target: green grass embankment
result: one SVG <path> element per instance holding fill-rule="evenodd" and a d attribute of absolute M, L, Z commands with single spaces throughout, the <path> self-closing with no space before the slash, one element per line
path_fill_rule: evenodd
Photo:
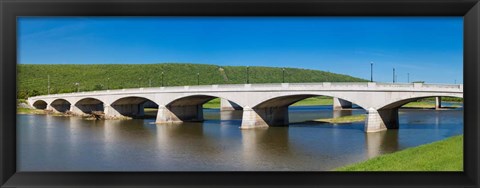
<path fill-rule="evenodd" d="M 45 114 L 47 113 L 43 110 L 34 109 L 26 108 L 17 108 L 17 114 Z"/>
<path fill-rule="evenodd" d="M 417 101 L 415 102 L 411 102 L 401 107 L 408 108 L 435 108 L 435 102 L 423 101 Z M 461 107 L 461 103 L 457 103 L 459 104 L 455 104 L 448 107 L 450 108 L 456 108 Z"/>
<path fill-rule="evenodd" d="M 404 150 L 389 154 L 382 155 L 378 157 L 373 158 L 366 161 L 334 169 L 336 171 L 463 171 L 463 134 L 428 144 L 410 148 Z"/>
<path fill-rule="evenodd" d="M 30 96 L 42 95 L 47 94 L 48 78 L 48 74 L 50 77 L 50 94 L 63 93 L 68 93 L 77 91 L 77 87 L 74 83 L 80 83 L 79 87 L 80 91 L 87 91 L 113 89 L 133 88 L 144 87 L 162 87 L 162 71 L 163 73 L 163 86 L 172 86 L 197 85 L 197 73 L 200 74 L 199 78 L 200 85 L 223 84 L 244 84 L 246 80 L 246 66 L 223 66 L 199 64 L 163 63 L 161 64 L 97 64 L 75 65 L 49 65 L 19 64 L 17 69 L 18 73 L 18 98 L 26 98 Z M 367 80 L 345 75 L 316 70 L 292 68 L 285 68 L 285 82 L 293 83 L 306 82 L 366 82 Z M 258 83 L 282 83 L 282 68 L 278 67 L 269 67 L 251 66 L 249 69 L 249 82 L 253 84 Z"/>

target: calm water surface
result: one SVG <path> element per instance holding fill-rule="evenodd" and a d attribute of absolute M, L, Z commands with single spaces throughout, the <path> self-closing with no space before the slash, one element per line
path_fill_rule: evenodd
<path fill-rule="evenodd" d="M 365 160 L 376 156 L 435 141 L 463 133 L 463 109 L 449 110 L 400 110 L 400 129 L 366 134 L 363 131 L 364 122 L 338 125 L 314 123 L 294 123 L 287 127 L 272 127 L 260 130 L 240 130 L 241 118 L 241 111 L 229 112 L 220 112 L 219 110 L 205 109 L 204 114 L 206 121 L 202 123 L 184 123 L 180 125 L 155 125 L 155 119 L 94 121 L 71 117 L 58 117 L 42 115 L 18 115 L 17 131 L 18 157 L 17 168 L 21 171 L 282 171 L 286 170 L 303 171 L 322 171 Z M 331 106 L 315 106 L 311 107 L 290 107 L 290 122 L 299 122 L 320 118 L 329 118 L 334 116 Z M 334 115 L 364 114 L 364 110 L 345 110 Z"/>

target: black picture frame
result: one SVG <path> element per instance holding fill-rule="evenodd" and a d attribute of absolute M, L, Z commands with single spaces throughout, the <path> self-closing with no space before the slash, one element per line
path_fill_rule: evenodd
<path fill-rule="evenodd" d="M 0 39 L 1 43 L 0 50 L 0 161 L 0 182 L 3 187 L 131 187 L 198 187 L 202 186 L 235 187 L 253 186 L 276 187 L 294 186 L 299 187 L 468 187 L 479 187 L 479 115 L 480 48 L 480 4 L 478 0 L 364 0 L 300 0 L 296 1 L 260 0 L 239 1 L 235 0 L 110 0 L 89 1 L 69 0 L 58 1 L 54 0 L 0 0 Z M 463 16 L 464 22 L 464 172 L 325 172 L 16 172 L 16 61 L 17 57 L 16 28 L 17 16 Z"/>

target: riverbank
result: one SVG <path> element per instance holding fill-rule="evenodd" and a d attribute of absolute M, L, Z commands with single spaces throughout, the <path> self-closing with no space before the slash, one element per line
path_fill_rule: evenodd
<path fill-rule="evenodd" d="M 25 108 L 17 108 L 17 114 L 46 114 L 46 111 L 44 110 L 35 109 Z"/>
<path fill-rule="evenodd" d="M 407 149 L 373 158 L 366 161 L 334 169 L 336 171 L 463 171 L 463 135 L 455 136 L 439 141 Z"/>

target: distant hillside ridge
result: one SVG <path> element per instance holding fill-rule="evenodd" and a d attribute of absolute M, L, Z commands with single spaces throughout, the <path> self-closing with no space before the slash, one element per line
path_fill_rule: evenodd
<path fill-rule="evenodd" d="M 17 98 L 24 99 L 33 96 L 48 94 L 48 77 L 50 77 L 50 94 L 77 92 L 77 89 L 84 91 L 146 87 L 162 87 L 162 71 L 163 73 L 163 86 L 173 86 L 194 85 L 231 84 L 242 84 L 246 83 L 247 66 L 222 66 L 202 64 L 170 63 L 162 63 L 160 64 L 100 64 L 70 65 L 44 64 L 40 65 L 30 64 L 21 64 L 17 65 Z M 367 80 L 346 75 L 316 70 L 293 68 L 285 68 L 284 78 L 286 83 L 329 82 L 366 82 Z M 249 83 L 253 84 L 262 83 L 282 83 L 283 79 L 283 73 L 282 68 L 274 67 L 250 66 L 248 69 Z"/>

